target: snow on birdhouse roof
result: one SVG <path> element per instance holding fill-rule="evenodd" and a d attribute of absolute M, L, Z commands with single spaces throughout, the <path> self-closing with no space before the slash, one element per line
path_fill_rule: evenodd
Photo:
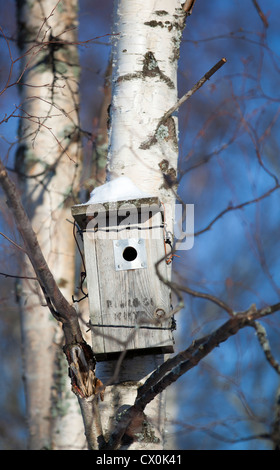
<path fill-rule="evenodd" d="M 107 182 L 103 185 L 96 188 L 91 192 L 89 201 L 85 203 L 72 206 L 71 210 L 72 214 L 79 226 L 83 229 L 87 226 L 88 218 L 92 216 L 100 211 L 100 206 L 102 206 L 102 212 L 110 212 L 111 214 L 116 211 L 125 204 L 129 204 L 133 208 L 137 210 L 146 211 L 152 206 L 154 212 L 157 205 L 159 211 L 161 204 L 158 197 L 151 196 L 138 188 L 128 177 L 123 176 Z"/>
<path fill-rule="evenodd" d="M 91 192 L 89 201 L 85 204 L 95 204 L 100 203 L 121 201 L 134 199 L 151 197 L 151 196 L 139 189 L 129 178 L 125 176 L 121 176 L 106 183 L 96 188 Z"/>

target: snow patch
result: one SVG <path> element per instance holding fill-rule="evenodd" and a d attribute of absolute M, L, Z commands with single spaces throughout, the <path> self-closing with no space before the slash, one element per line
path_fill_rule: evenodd
<path fill-rule="evenodd" d="M 103 185 L 96 188 L 90 193 L 90 200 L 85 204 L 95 204 L 100 203 L 121 201 L 130 200 L 142 198 L 152 197 L 141 190 L 126 176 L 122 176 L 108 182 Z"/>

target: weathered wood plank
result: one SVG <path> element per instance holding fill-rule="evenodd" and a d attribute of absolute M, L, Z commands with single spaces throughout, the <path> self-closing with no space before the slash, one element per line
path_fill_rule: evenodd
<path fill-rule="evenodd" d="M 105 217 L 103 227 L 101 222 L 96 231 L 87 230 L 84 234 L 85 252 L 89 298 L 90 317 L 92 326 L 93 343 L 94 351 L 97 357 L 119 352 L 125 349 L 141 354 L 145 350 L 155 348 L 162 352 L 171 352 L 173 348 L 173 339 L 171 330 L 170 305 L 170 289 L 158 279 L 155 269 L 155 263 L 164 257 L 164 236 L 162 222 L 162 215 L 160 211 L 153 211 L 151 216 L 148 210 L 147 215 L 129 226 L 116 223 L 106 227 L 107 222 Z M 137 260 L 140 256 L 145 256 L 144 268 L 139 264 L 137 269 L 120 269 L 116 264 L 116 256 L 124 253 L 123 248 L 125 244 L 129 246 Z M 164 260 L 161 264 L 162 275 L 167 278 L 167 266 Z M 118 253 L 116 245 L 120 245 L 120 253 Z M 84 216 L 79 210 L 79 217 Z M 143 255 L 143 243 L 145 248 Z M 124 244 L 115 241 L 125 242 Z"/>

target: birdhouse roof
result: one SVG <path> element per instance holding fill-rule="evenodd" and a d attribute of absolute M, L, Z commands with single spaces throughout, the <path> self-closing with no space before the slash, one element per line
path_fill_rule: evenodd
<path fill-rule="evenodd" d="M 79 226 L 83 230 L 85 229 L 89 220 L 96 215 L 103 212 L 105 217 L 108 213 L 112 214 L 120 211 L 120 209 L 129 211 L 131 212 L 136 211 L 140 211 L 147 212 L 151 211 L 154 213 L 158 212 L 162 210 L 161 203 L 158 197 L 146 197 L 142 198 L 132 199 L 127 200 L 117 201 L 112 201 L 94 204 L 80 204 L 72 206 L 71 211 L 72 211 L 72 215 Z"/>

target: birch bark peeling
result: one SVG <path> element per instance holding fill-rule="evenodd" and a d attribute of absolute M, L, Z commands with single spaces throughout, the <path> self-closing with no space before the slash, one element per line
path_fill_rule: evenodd
<path fill-rule="evenodd" d="M 168 0 L 133 0 L 118 0 L 115 6 L 115 12 L 113 48 L 113 61 L 111 123 L 109 138 L 108 171 L 110 178 L 126 175 L 130 177 L 139 188 L 150 194 L 158 195 L 167 206 L 166 222 L 172 234 L 173 217 L 168 204 L 174 205 L 174 194 L 163 178 L 162 161 L 169 172 L 176 180 L 178 155 L 177 132 L 177 116 L 172 116 L 159 128 L 152 146 L 146 148 L 140 147 L 151 135 L 162 117 L 177 101 L 177 64 L 182 33 L 185 25 L 186 12 L 184 12 L 180 1 Z"/>

